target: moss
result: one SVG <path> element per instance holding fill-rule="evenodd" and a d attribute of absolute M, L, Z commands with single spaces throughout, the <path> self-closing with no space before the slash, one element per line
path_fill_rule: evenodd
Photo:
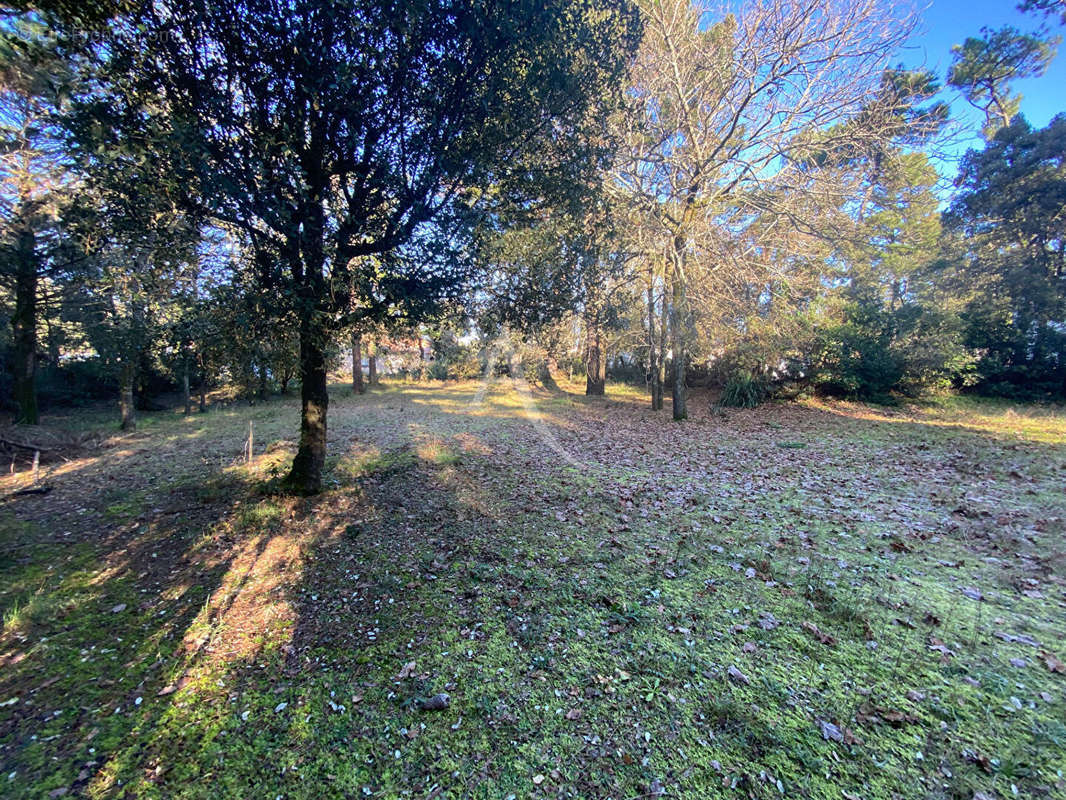
<path fill-rule="evenodd" d="M 1012 432 L 1004 410 L 950 406 L 908 409 L 766 407 L 733 423 L 696 421 L 654 437 L 638 411 L 620 404 L 606 431 L 597 426 L 601 407 L 565 397 L 548 399 L 560 441 L 574 432 L 586 447 L 579 468 L 541 443 L 522 415 L 520 400 L 493 386 L 474 415 L 466 413 L 478 386 L 391 387 L 334 403 L 331 427 L 357 442 L 330 466 L 341 486 L 320 499 L 295 501 L 257 492 L 248 483 L 268 468 L 260 463 L 198 501 L 221 507 L 197 536 L 169 535 L 150 514 L 123 558 L 88 547 L 60 547 L 6 519 L 5 547 L 29 535 L 31 544 L 0 569 L 5 625 L 2 657 L 25 653 L 0 681 L 34 705 L 0 706 L 0 753 L 16 774 L 5 786 L 7 797 L 36 797 L 66 786 L 91 797 L 635 797 L 660 784 L 675 797 L 967 798 L 978 792 L 1055 797 L 1066 769 L 1062 676 L 1046 670 L 1035 647 L 996 634 L 1027 635 L 1051 650 L 1066 632 L 1046 563 L 1056 552 L 1046 521 L 1066 514 L 1056 482 L 1061 476 L 1063 420 L 1032 408 L 1014 412 L 1033 421 Z M 237 442 L 244 419 L 218 414 L 207 421 Z M 417 700 L 442 691 L 451 697 L 444 712 L 420 711 Z M 1001 466 L 1004 441 L 1023 443 Z M 809 446 L 789 451 L 776 445 L 795 438 Z M 160 507 L 147 491 L 140 511 Z M 151 552 L 168 561 L 153 572 Z M 258 428 L 285 423 L 264 415 Z"/>

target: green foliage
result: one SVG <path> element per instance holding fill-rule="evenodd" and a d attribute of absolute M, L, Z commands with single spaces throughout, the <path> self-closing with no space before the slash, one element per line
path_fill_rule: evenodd
<path fill-rule="evenodd" d="M 892 392 L 915 396 L 946 390 L 966 373 L 972 360 L 962 344 L 962 322 L 952 314 L 914 304 L 903 305 L 896 309 L 884 309 L 878 302 L 867 299 L 850 302 L 845 308 L 845 322 L 825 329 L 820 335 L 813 361 L 812 384 L 820 392 L 830 395 L 890 402 Z"/>
<path fill-rule="evenodd" d="M 989 140 L 1001 128 L 1009 124 L 1020 108 L 1021 96 L 1011 93 L 1011 82 L 1042 75 L 1055 54 L 1059 39 L 1039 34 L 1024 34 L 1009 25 L 995 31 L 983 27 L 981 38 L 968 37 L 964 43 L 953 47 L 953 63 L 949 72 L 948 83 L 961 91 L 969 103 L 985 113 L 986 121 L 983 131 Z"/>
<path fill-rule="evenodd" d="M 466 380 L 480 377 L 484 371 L 484 364 L 478 345 L 472 342 L 462 342 L 453 330 L 443 329 L 433 341 L 433 359 L 426 371 L 426 377 L 433 380 Z"/>
<path fill-rule="evenodd" d="M 1018 6 L 1020 11 L 1041 14 L 1048 17 L 1058 16 L 1060 24 L 1066 25 L 1066 0 L 1024 0 Z"/>
<path fill-rule="evenodd" d="M 718 403 L 722 407 L 753 408 L 760 404 L 767 397 L 768 389 L 765 379 L 749 370 L 741 369 L 730 375 L 722 390 Z"/>
<path fill-rule="evenodd" d="M 998 132 L 982 151 L 970 151 L 964 158 L 957 183 L 961 190 L 947 213 L 948 224 L 966 241 L 956 263 L 956 288 L 964 304 L 961 313 L 966 324 L 965 343 L 978 354 L 977 384 L 980 391 L 1017 396 L 1066 393 L 1066 218 L 1061 212 L 1066 203 L 1066 115 L 1058 115 L 1045 129 L 1035 130 L 1021 117 Z"/>
<path fill-rule="evenodd" d="M 834 396 L 884 400 L 892 388 L 898 384 L 903 375 L 902 365 L 890 349 L 890 339 L 883 326 L 871 320 L 862 321 L 852 319 L 824 331 L 820 352 L 816 355 L 818 368 L 813 377 L 813 384 L 818 391 Z"/>

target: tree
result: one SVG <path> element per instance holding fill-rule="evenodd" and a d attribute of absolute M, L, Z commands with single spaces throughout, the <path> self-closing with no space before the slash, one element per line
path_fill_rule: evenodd
<path fill-rule="evenodd" d="M 654 235 L 646 238 L 648 259 L 663 259 L 652 285 L 662 282 L 662 301 L 669 330 L 674 419 L 686 418 L 686 372 L 698 304 L 706 317 L 721 318 L 741 272 L 749 266 L 765 267 L 764 247 L 749 235 L 759 232 L 777 236 L 782 229 L 801 229 L 813 239 L 828 229 L 824 207 L 835 198 L 856 195 L 852 172 L 841 165 L 856 151 L 866 151 L 893 134 L 886 127 L 889 115 L 871 114 L 869 99 L 878 96 L 886 58 L 907 38 L 908 24 L 897 19 L 893 7 L 870 0 L 858 3 L 826 1 L 810 4 L 758 0 L 742 5 L 735 14 L 719 13 L 708 4 L 677 0 L 641 3 L 646 34 L 632 72 L 628 111 L 619 122 L 625 144 L 613 171 L 620 194 L 647 219 Z M 810 158 L 815 150 L 823 154 L 822 167 L 815 169 Z M 649 325 L 656 317 L 649 305 Z"/>
<path fill-rule="evenodd" d="M 0 32 L 0 225 L 0 279 L 14 296 L 12 364 L 17 423 L 37 424 L 39 420 L 37 395 L 38 347 L 38 305 L 41 279 L 61 257 L 60 211 L 74 178 L 59 146 L 60 140 L 52 119 L 69 78 L 65 63 L 55 54 L 54 42 L 40 22 L 19 17 Z"/>
<path fill-rule="evenodd" d="M 1034 130 L 1020 115 L 999 131 L 983 150 L 972 150 L 964 157 L 956 183 L 959 191 L 945 218 L 962 240 L 958 292 L 970 292 L 964 315 L 968 325 L 968 342 L 981 355 L 977 370 L 985 391 L 1020 393 L 1065 392 L 1066 384 L 1066 214 L 1066 115 L 1057 115 L 1045 129 Z"/>
<path fill-rule="evenodd" d="M 1051 16 L 1058 15 L 1061 24 L 1066 25 L 1066 0 L 1026 0 L 1017 6 L 1020 11 L 1026 12 L 1043 14 L 1045 16 Z"/>
<path fill-rule="evenodd" d="M 981 38 L 968 37 L 962 45 L 953 46 L 953 62 L 948 74 L 948 83 L 959 90 L 970 104 L 984 113 L 986 121 L 981 132 L 990 140 L 997 130 L 1008 125 L 1020 107 L 1021 95 L 1011 93 L 1011 83 L 1017 80 L 1042 75 L 1055 54 L 1058 39 L 1039 34 L 1024 34 L 1009 25 L 995 31 L 982 27 Z"/>
<path fill-rule="evenodd" d="M 352 355 L 352 389 L 354 394 L 361 394 L 365 393 L 365 389 L 364 376 L 362 366 L 362 333 L 355 329 L 350 335 L 350 344 Z"/>
<path fill-rule="evenodd" d="M 606 349 L 603 327 L 609 320 L 610 279 L 618 272 L 617 244 L 604 195 L 601 188 L 570 199 L 574 200 L 531 217 L 524 209 L 510 209 L 510 215 L 494 214 L 492 228 L 479 234 L 478 259 L 487 268 L 488 278 L 479 288 L 471 305 L 477 309 L 482 328 L 507 330 L 538 341 L 553 338 L 555 324 L 569 312 L 578 310 L 585 332 L 584 357 L 587 395 L 604 394 Z M 533 372 L 543 384 L 551 381 L 546 356 Z"/>
<path fill-rule="evenodd" d="M 86 277 L 79 284 L 90 341 L 118 379 L 121 427 L 125 430 L 136 428 L 137 379 L 143 377 L 150 350 L 165 341 L 168 327 L 180 319 L 183 296 L 194 287 L 200 259 L 202 219 L 182 208 L 183 189 L 169 175 L 169 160 L 177 157 L 175 149 L 153 156 L 140 145 L 123 142 L 76 107 L 61 117 L 72 159 L 80 171 L 81 185 L 67 213 L 66 227 L 87 261 Z"/>
<path fill-rule="evenodd" d="M 484 205 L 477 187 L 494 186 L 505 196 L 536 201 L 584 179 L 595 165 L 595 149 L 588 144 L 586 109 L 592 99 L 611 93 L 637 28 L 625 6 L 610 0 L 590 2 L 363 2 L 339 0 L 144 3 L 114 26 L 114 38 L 102 52 L 101 78 L 109 103 L 95 105 L 96 117 L 120 132 L 122 141 L 179 142 L 176 173 L 188 187 L 187 205 L 240 231 L 255 252 L 258 269 L 299 318 L 302 408 L 300 443 L 287 483 L 302 493 L 319 491 L 325 454 L 327 407 L 325 347 L 339 331 L 362 318 L 385 317 L 399 309 L 413 319 L 463 280 L 463 239 L 471 214 Z"/>

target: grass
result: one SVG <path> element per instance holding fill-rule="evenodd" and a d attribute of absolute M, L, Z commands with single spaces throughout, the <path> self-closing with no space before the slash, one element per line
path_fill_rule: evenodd
<path fill-rule="evenodd" d="M 0 512 L 0 786 L 5 797 L 278 797 L 885 798 L 1066 797 L 1066 675 L 1051 668 L 1066 657 L 1062 534 L 1066 526 L 1066 411 L 954 400 L 892 409 L 816 402 L 713 412 L 697 398 L 693 421 L 671 426 L 628 387 L 612 387 L 604 400 L 518 390 L 502 383 L 388 386 L 331 403 L 328 492 L 308 500 L 271 494 L 270 481 L 290 458 L 298 408 L 293 400 L 185 418 L 167 413 L 93 456 L 49 468 L 52 494 L 9 500 Z M 238 457 L 251 415 L 260 445 L 250 465 Z M 426 698 L 448 694 L 445 710 L 420 710 Z"/>

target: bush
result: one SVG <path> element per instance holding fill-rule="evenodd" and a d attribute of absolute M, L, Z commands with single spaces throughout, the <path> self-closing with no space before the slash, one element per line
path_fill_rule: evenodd
<path fill-rule="evenodd" d="M 822 330 L 814 350 L 810 375 L 812 386 L 823 395 L 861 399 L 883 404 L 896 402 L 892 395 L 896 393 L 914 397 L 944 391 L 954 383 L 964 383 L 974 361 L 963 345 L 961 323 L 955 315 L 913 304 L 907 304 L 893 310 L 882 308 L 873 303 L 854 302 L 845 308 L 845 322 Z"/>
<path fill-rule="evenodd" d="M 484 364 L 476 348 L 451 342 L 448 347 L 435 347 L 435 359 L 424 369 L 424 376 L 431 380 L 467 380 L 479 377 L 484 372 Z"/>
<path fill-rule="evenodd" d="M 764 401 L 768 394 L 768 385 L 764 378 L 746 369 L 739 369 L 731 374 L 724 385 L 718 404 L 723 407 L 748 408 L 754 408 Z"/>

